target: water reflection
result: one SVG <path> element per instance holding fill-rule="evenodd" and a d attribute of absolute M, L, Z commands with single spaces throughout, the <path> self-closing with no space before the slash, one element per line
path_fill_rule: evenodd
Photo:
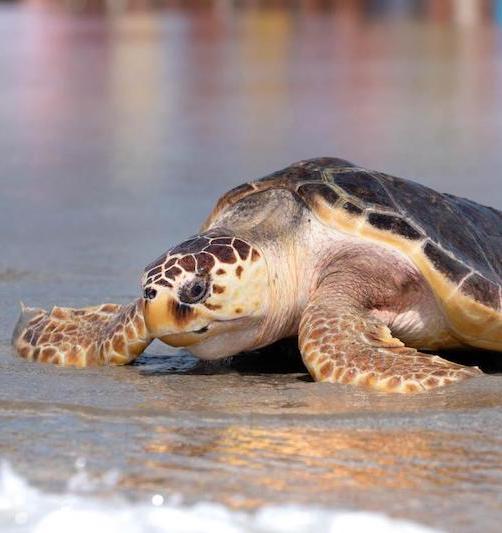
<path fill-rule="evenodd" d="M 162 83 L 163 78 L 169 80 L 172 76 L 173 62 L 177 61 L 170 47 L 152 46 L 152 42 L 161 31 L 161 20 L 148 14 L 142 14 L 135 17 L 133 28 L 119 24 L 117 19 L 112 18 L 107 21 L 105 33 L 107 37 L 106 53 L 108 57 L 106 77 L 106 97 L 110 103 L 110 120 L 115 126 L 111 133 L 108 164 L 111 178 L 127 187 L 133 186 L 139 177 L 136 171 L 138 163 L 150 157 L 149 147 L 160 139 L 165 138 L 169 131 L 170 115 L 178 97 L 179 86 L 171 83 Z M 142 165 L 141 180 L 144 188 L 150 180 L 159 178 L 152 165 Z M 157 109 L 152 108 L 152 102 L 158 102 Z M 124 32 L 132 37 L 123 39 Z M 164 116 L 164 120 L 157 119 Z"/>
<path fill-rule="evenodd" d="M 460 435 L 424 430 L 389 431 L 351 430 L 293 426 L 274 427 L 244 424 L 212 429 L 202 427 L 197 430 L 158 426 L 144 445 L 146 457 L 145 467 L 154 476 L 125 480 L 124 484 L 133 483 L 170 486 L 174 478 L 179 481 L 179 472 L 197 471 L 198 491 L 205 492 L 231 503 L 231 489 L 225 483 L 238 479 L 240 499 L 238 505 L 249 507 L 272 500 L 303 501 L 310 495 L 316 493 L 321 501 L 330 501 L 345 488 L 365 491 L 383 489 L 414 491 L 421 490 L 433 495 L 449 486 L 454 487 L 464 482 L 466 491 L 469 485 L 483 484 L 489 492 L 492 485 L 495 491 L 502 472 L 501 440 L 472 435 Z M 479 453 L 481 448 L 490 453 Z"/>
<path fill-rule="evenodd" d="M 269 10 L 266 3 L 204 2 L 201 9 L 179 8 L 168 2 L 163 10 L 146 9 L 147 4 L 136 5 L 119 17 L 65 17 L 55 9 L 68 4 L 30 1 L 13 19 L 16 45 L 4 34 L 6 54 L 0 56 L 0 69 L 11 74 L 2 80 L 7 96 L 2 103 L 2 114 L 12 130 L 9 138 L 0 140 L 2 154 L 22 145 L 23 157 L 7 162 L 3 178 L 15 193 L 41 207 L 92 203 L 127 213 L 131 202 L 149 201 L 153 212 L 162 212 L 166 198 L 176 194 L 182 203 L 197 190 L 201 207 L 185 215 L 181 232 L 193 232 L 220 193 L 227 188 L 301 158 L 324 154 L 339 154 L 371 167 L 418 179 L 429 185 L 499 207 L 502 201 L 497 175 L 502 117 L 498 102 L 502 93 L 502 72 L 496 61 L 502 36 L 492 23 L 500 9 L 490 2 L 444 2 L 301 2 L 276 4 Z M 457 25 L 470 25 L 469 30 L 457 32 Z M 38 9 L 49 4 L 55 11 Z"/>

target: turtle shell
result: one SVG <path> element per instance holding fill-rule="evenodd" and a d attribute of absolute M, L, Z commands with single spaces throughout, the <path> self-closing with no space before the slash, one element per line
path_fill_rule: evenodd
<path fill-rule="evenodd" d="M 498 350 L 502 350 L 502 213 L 469 200 L 437 192 L 415 182 L 364 169 L 344 160 L 335 158 L 319 158 L 299 162 L 256 181 L 250 182 L 231 190 L 220 199 L 203 227 L 207 229 L 215 223 L 222 213 L 248 195 L 272 188 L 284 188 L 290 190 L 307 205 L 322 223 L 345 233 L 397 249 L 409 257 L 427 280 L 460 339 L 471 345 Z"/>

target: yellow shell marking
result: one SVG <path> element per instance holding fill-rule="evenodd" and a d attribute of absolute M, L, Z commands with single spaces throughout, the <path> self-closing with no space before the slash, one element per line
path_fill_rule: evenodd
<path fill-rule="evenodd" d="M 313 207 L 322 223 L 346 233 L 398 250 L 407 256 L 418 268 L 433 290 L 439 303 L 446 313 L 452 328 L 459 339 L 469 344 L 483 349 L 502 350 L 502 313 L 484 305 L 467 296 L 458 290 L 458 285 L 453 283 L 438 271 L 434 267 L 425 254 L 422 247 L 423 242 L 412 241 L 388 231 L 377 229 L 369 224 L 364 215 L 354 215 L 346 213 L 341 206 L 344 200 L 340 200 L 336 206 L 330 206 L 319 194 Z"/>

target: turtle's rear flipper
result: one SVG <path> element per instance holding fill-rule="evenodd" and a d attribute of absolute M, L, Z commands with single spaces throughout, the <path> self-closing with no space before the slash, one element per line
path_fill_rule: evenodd
<path fill-rule="evenodd" d="M 31 308 L 21 305 L 21 313 L 13 333 L 12 343 L 20 356 L 32 361 L 48 362 L 65 366 L 83 367 L 105 365 L 119 365 L 129 363 L 142 353 L 152 339 L 147 330 L 143 316 L 143 300 L 139 299 L 127 305 L 107 304 L 79 309 L 55 307 L 49 312 L 42 309 Z"/>

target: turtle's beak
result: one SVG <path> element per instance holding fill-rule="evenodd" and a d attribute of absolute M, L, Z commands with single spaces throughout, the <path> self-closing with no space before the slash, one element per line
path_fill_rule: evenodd
<path fill-rule="evenodd" d="M 174 347 L 189 347 L 201 342 L 204 339 L 196 332 L 188 332 L 184 333 L 176 333 L 160 337 L 158 338 L 163 342 Z"/>
<path fill-rule="evenodd" d="M 196 331 L 203 332 L 206 325 L 204 319 L 194 307 L 179 302 L 166 292 L 160 292 L 152 299 L 145 299 L 145 313 L 144 311 L 145 322 L 149 332 L 154 337 L 159 338 L 164 342 L 173 346 L 188 346 L 200 341 L 200 336 Z"/>

